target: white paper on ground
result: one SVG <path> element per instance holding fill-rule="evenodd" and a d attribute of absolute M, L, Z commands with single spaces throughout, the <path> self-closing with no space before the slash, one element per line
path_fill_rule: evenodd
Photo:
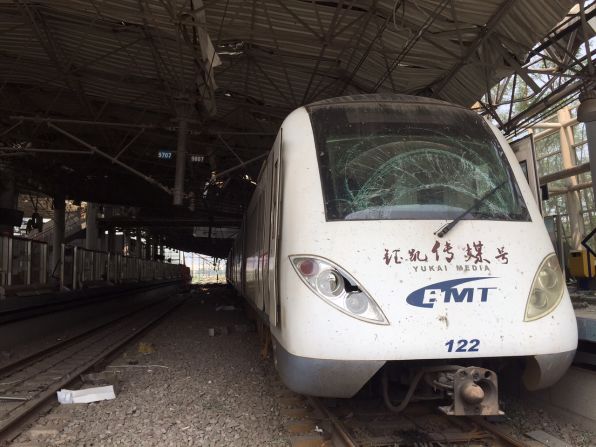
<path fill-rule="evenodd" d="M 71 390 L 63 389 L 57 392 L 58 401 L 62 404 L 83 403 L 87 403 L 105 400 L 115 399 L 115 394 L 113 386 L 96 387 L 79 390 Z"/>

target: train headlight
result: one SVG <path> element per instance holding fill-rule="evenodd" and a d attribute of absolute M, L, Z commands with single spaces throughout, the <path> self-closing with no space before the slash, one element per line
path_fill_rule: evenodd
<path fill-rule="evenodd" d="M 329 298 L 334 298 L 339 297 L 343 293 L 344 289 L 344 282 L 342 277 L 336 270 L 332 269 L 325 269 L 317 275 L 316 285 L 319 292 Z"/>
<path fill-rule="evenodd" d="M 545 258 L 540 267 L 534 279 L 526 308 L 524 321 L 532 321 L 543 317 L 553 311 L 562 299 L 565 285 L 564 278 L 556 256 L 554 253 Z"/>
<path fill-rule="evenodd" d="M 355 314 L 359 315 L 365 313 L 368 308 L 368 297 L 364 293 L 360 292 L 354 292 L 349 294 L 346 298 L 346 306 L 348 310 Z"/>
<path fill-rule="evenodd" d="M 311 256 L 289 256 L 292 264 L 301 279 L 313 292 L 327 303 L 350 316 L 368 322 L 387 325 L 388 321 L 377 304 L 355 279 L 344 270 L 332 262 L 322 258 Z"/>

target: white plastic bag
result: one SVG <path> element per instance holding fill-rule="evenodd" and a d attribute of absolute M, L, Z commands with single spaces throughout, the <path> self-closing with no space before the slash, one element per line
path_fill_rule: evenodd
<path fill-rule="evenodd" d="M 115 394 L 113 386 L 96 387 L 79 390 L 73 390 L 63 389 L 57 392 L 58 401 L 62 404 L 85 403 L 89 403 L 98 401 L 115 399 Z"/>

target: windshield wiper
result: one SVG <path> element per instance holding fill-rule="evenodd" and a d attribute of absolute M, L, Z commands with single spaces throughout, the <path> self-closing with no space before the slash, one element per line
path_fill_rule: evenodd
<path fill-rule="evenodd" d="M 433 234 L 441 238 L 445 235 L 460 221 L 469 213 L 480 206 L 483 203 L 506 183 L 508 182 L 508 179 L 493 188 L 480 198 L 470 207 L 453 220 L 443 226 Z"/>

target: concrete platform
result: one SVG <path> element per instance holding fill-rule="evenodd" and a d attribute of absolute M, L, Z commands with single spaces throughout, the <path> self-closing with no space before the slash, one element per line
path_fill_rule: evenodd
<path fill-rule="evenodd" d="M 528 400 L 531 400 L 533 404 L 543 407 L 547 407 L 549 411 L 564 420 L 582 427 L 587 430 L 596 431 L 596 372 L 589 370 L 576 367 L 572 367 L 562 379 L 554 386 L 548 389 L 537 392 L 527 393 Z"/>
<path fill-rule="evenodd" d="M 578 328 L 578 336 L 579 340 L 587 341 L 596 343 L 596 305 L 589 304 L 587 307 L 578 309 L 575 310 L 577 320 Z"/>

